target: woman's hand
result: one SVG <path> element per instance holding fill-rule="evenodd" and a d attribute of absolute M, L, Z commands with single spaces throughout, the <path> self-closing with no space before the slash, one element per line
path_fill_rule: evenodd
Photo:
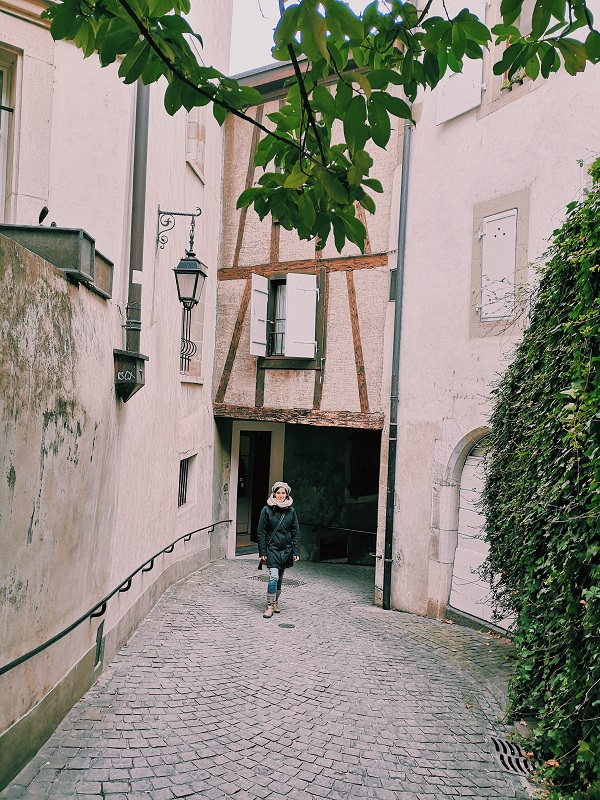
<path fill-rule="evenodd" d="M 296 562 L 300 560 L 300 556 L 295 555 L 294 558 L 294 562 Z"/>
<path fill-rule="evenodd" d="M 267 558 L 266 556 L 260 556 L 260 559 L 263 564 L 266 564 Z"/>

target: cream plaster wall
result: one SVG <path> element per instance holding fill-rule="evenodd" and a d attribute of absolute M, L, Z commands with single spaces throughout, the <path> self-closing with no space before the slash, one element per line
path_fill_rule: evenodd
<path fill-rule="evenodd" d="M 435 126 L 436 94 L 426 94 L 422 101 L 422 116 L 412 136 L 400 385 L 400 426 L 392 594 L 392 606 L 420 613 L 444 613 L 451 571 L 451 493 L 457 489 L 447 477 L 448 464 L 458 443 L 471 432 L 485 427 L 490 413 L 490 387 L 509 362 L 521 326 L 497 326 L 482 337 L 472 337 L 469 329 L 470 305 L 476 301 L 471 286 L 474 205 L 529 188 L 529 211 L 522 212 L 519 223 L 528 225 L 528 258 L 531 262 L 544 252 L 550 235 L 564 217 L 566 204 L 580 194 L 581 171 L 576 161 L 600 150 L 595 129 L 600 107 L 600 97 L 597 92 L 598 68 L 589 66 L 585 73 L 575 78 L 560 74 L 511 99 L 463 115 L 442 125 Z M 388 363 L 391 352 L 391 332 L 387 341 Z"/>
<path fill-rule="evenodd" d="M 0 236 L 0 271 L 3 295 L 6 299 L 1 318 L 2 334 L 2 374 L 0 398 L 2 425 L 2 474 L 12 479 L 0 482 L 0 523 L 3 533 L 3 555 L 0 574 L 0 640 L 2 644 L 2 665 L 20 656 L 74 621 L 107 592 L 115 511 L 115 470 L 120 450 L 112 383 L 112 341 L 114 333 L 112 314 L 106 314 L 106 302 L 81 287 L 69 285 L 56 269 L 11 241 Z M 55 685 L 93 643 L 97 622 L 88 622 L 68 638 L 68 647 L 55 646 L 0 679 L 0 731 L 4 731 Z"/>
<path fill-rule="evenodd" d="M 54 635 L 92 607 L 142 563 L 179 536 L 214 522 L 214 509 L 224 510 L 211 488 L 216 455 L 211 389 L 215 345 L 216 274 L 221 230 L 222 131 L 210 114 L 207 115 L 205 169 L 202 181 L 186 162 L 187 114 L 183 110 L 170 119 L 161 104 L 165 85 L 151 87 L 140 349 L 146 356 L 146 385 L 125 404 L 114 396 L 113 348 L 123 348 L 127 276 L 135 87 L 123 86 L 112 67 L 102 71 L 94 57 L 84 60 L 71 44 L 53 42 L 45 25 L 32 21 L 16 1 L 10 17 L 0 9 L 1 43 L 18 53 L 13 222 L 37 225 L 38 212 L 47 203 L 52 220 L 65 227 L 85 227 L 102 253 L 115 262 L 114 294 L 110 302 L 68 282 L 58 270 L 3 239 L 0 249 L 3 296 L 10 298 L 0 313 L 4 345 L 0 364 L 1 472 L 11 477 L 0 488 L 1 527 L 6 545 L 0 562 L 0 639 L 3 665 Z M 0 752 L 4 741 L 22 761 L 98 674 L 90 661 L 99 620 L 87 621 L 61 642 L 0 678 Z M 159 556 L 152 571 L 137 575 L 129 592 L 111 598 L 104 619 L 107 657 L 111 657 L 171 582 L 224 551 L 226 525 L 179 543 L 172 554 Z M 156 249 L 157 209 L 203 212 L 196 226 L 196 254 L 208 267 L 202 377 L 192 382 L 179 376 L 181 313 L 172 272 L 188 245 L 189 220 L 180 218 L 164 250 Z M 191 23 L 206 37 L 203 58 L 226 73 L 229 55 L 231 1 L 205 3 L 194 6 Z M 191 501 L 177 509 L 179 458 L 195 455 Z M 5 778 L 7 745 L 0 760 L 0 782 Z M 48 701 L 60 684 L 61 704 Z M 51 713 L 37 714 L 37 709 L 52 707 Z"/>

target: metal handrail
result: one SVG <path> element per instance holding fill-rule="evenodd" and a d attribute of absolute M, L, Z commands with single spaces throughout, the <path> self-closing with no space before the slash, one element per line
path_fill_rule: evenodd
<path fill-rule="evenodd" d="M 233 520 L 228 519 L 218 521 L 181 536 L 162 549 L 142 564 L 105 597 L 77 620 L 62 631 L 27 653 L 0 668 L 0 676 L 8 672 L 33 657 L 61 639 L 89 618 L 89 619 L 101 617 L 105 614 L 108 602 L 115 594 L 127 592 L 131 587 L 133 578 L 140 572 L 148 572 L 153 568 L 155 559 L 160 555 L 173 552 L 175 546 L 180 540 L 189 541 L 193 534 L 206 530 L 211 534 L 216 525 L 228 523 Z"/>
<path fill-rule="evenodd" d="M 329 530 L 335 530 L 368 534 L 373 535 L 377 535 L 377 531 L 367 531 L 342 527 L 331 526 L 325 525 L 319 523 L 305 522 L 299 520 L 299 524 L 300 524 L 316 528 L 321 528 Z"/>

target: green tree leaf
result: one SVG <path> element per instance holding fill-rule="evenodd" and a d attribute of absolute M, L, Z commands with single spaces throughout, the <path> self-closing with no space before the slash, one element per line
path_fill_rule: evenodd
<path fill-rule="evenodd" d="M 326 18 L 329 29 L 336 38 L 343 40 L 346 35 L 352 40 L 361 42 L 364 38 L 364 29 L 363 24 L 359 18 L 353 13 L 346 3 L 335 0 L 324 0 L 323 4 L 326 12 Z"/>
<path fill-rule="evenodd" d="M 348 192 L 341 182 L 329 172 L 323 169 L 319 169 L 317 173 L 317 178 L 327 195 L 338 204 L 346 204 L 348 201 Z"/>
<path fill-rule="evenodd" d="M 297 189 L 301 188 L 305 183 L 308 177 L 305 173 L 301 171 L 296 171 L 298 172 L 293 172 L 289 175 L 287 177 L 284 182 L 284 188 Z"/>
<path fill-rule="evenodd" d="M 596 31 L 590 31 L 585 42 L 585 49 L 587 57 L 591 63 L 598 63 L 600 60 L 600 33 Z"/>
<path fill-rule="evenodd" d="M 298 197 L 298 209 L 300 217 L 308 229 L 312 230 L 316 220 L 316 213 L 315 208 L 308 194 L 305 192 Z"/>

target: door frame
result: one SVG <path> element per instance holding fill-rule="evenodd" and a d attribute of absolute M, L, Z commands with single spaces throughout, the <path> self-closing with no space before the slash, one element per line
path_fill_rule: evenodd
<path fill-rule="evenodd" d="M 285 439 L 285 423 L 237 420 L 234 419 L 232 429 L 231 454 L 231 464 L 229 484 L 230 488 L 229 497 L 229 516 L 230 520 L 227 544 L 227 558 L 235 558 L 237 518 L 237 494 L 239 459 L 240 431 L 271 431 L 271 441 L 269 471 L 269 481 L 270 485 L 283 478 L 284 443 Z"/>

